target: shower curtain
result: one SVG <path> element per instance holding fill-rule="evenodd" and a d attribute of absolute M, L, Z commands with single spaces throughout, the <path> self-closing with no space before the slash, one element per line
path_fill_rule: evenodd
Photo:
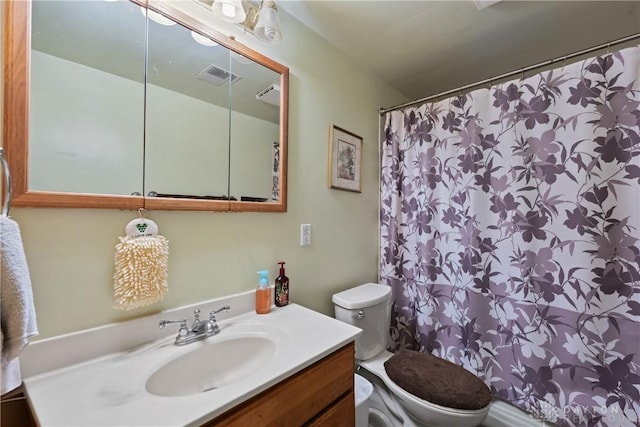
<path fill-rule="evenodd" d="M 394 345 L 429 352 L 464 366 L 485 381 L 496 398 L 510 402 L 535 417 L 567 426 L 640 426 L 640 48 L 628 49 L 437 102 L 389 112 L 382 117 L 380 282 L 391 286 L 394 301 L 391 330 Z"/>

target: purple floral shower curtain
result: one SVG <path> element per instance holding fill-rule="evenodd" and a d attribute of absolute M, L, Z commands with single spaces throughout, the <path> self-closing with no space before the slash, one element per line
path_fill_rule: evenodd
<path fill-rule="evenodd" d="M 640 426 L 640 48 L 632 48 L 450 99 L 387 113 L 383 118 L 381 178 L 381 282 L 392 287 L 394 302 L 391 332 L 396 346 L 421 349 L 460 364 L 486 381 L 495 397 L 506 400 L 537 417 L 569 426 L 601 425 L 606 426 Z"/>

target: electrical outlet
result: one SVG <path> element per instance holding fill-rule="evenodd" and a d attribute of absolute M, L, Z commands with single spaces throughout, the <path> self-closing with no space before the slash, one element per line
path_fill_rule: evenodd
<path fill-rule="evenodd" d="M 301 224 L 300 231 L 300 245 L 303 246 L 307 246 L 311 244 L 311 224 Z"/>

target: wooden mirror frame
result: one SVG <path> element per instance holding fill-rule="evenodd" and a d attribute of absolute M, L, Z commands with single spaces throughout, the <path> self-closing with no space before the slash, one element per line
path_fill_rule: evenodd
<path fill-rule="evenodd" d="M 41 191 L 28 190 L 29 125 L 29 94 L 31 38 L 31 1 L 4 1 L 4 65 L 3 134 L 4 148 L 12 178 L 12 206 L 35 207 L 61 207 L 127 209 L 218 211 L 287 212 L 287 170 L 289 69 L 232 39 L 206 26 L 197 20 L 172 6 L 158 2 L 150 4 L 142 0 L 130 0 L 141 6 L 160 13 L 190 29 L 207 35 L 223 46 L 248 58 L 280 74 L 281 78 L 280 139 L 280 199 L 276 203 L 166 198 L 149 198 L 141 196 L 111 195 Z"/>

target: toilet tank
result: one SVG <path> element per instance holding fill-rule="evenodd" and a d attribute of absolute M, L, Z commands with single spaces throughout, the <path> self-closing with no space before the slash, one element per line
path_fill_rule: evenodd
<path fill-rule="evenodd" d="M 333 295 L 332 300 L 334 304 L 336 319 L 355 326 L 361 328 L 362 332 L 356 339 L 355 345 L 356 349 L 355 357 L 359 360 L 368 360 L 386 349 L 389 335 L 391 298 L 391 290 L 389 286 L 371 283 L 367 283 L 341 292 Z"/>

